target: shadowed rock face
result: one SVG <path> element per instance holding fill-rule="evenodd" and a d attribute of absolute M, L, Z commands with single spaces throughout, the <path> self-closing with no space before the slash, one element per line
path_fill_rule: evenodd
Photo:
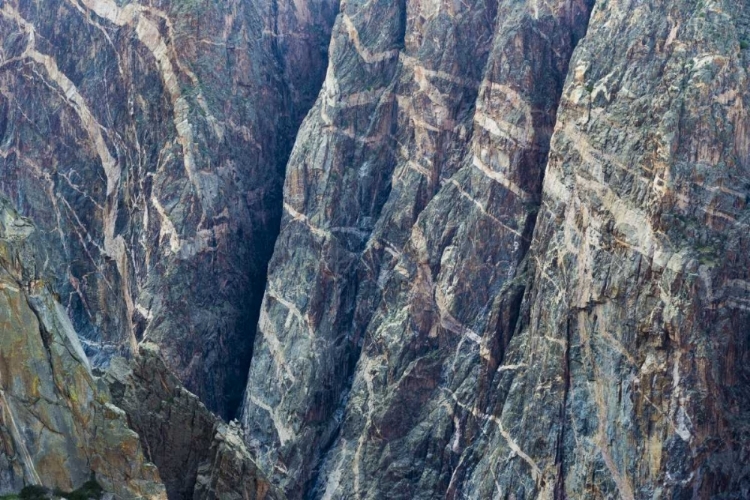
<path fill-rule="evenodd" d="M 258 470 L 252 458 L 247 451 L 239 427 L 235 421 L 227 425 L 207 409 L 196 396 L 187 391 L 165 365 L 157 345 L 143 342 L 137 355 L 129 362 L 122 358 L 114 358 L 104 378 L 110 388 L 114 403 L 125 411 L 130 425 L 139 435 L 147 457 L 157 465 L 170 499 L 241 499 L 246 500 L 279 499 L 283 497 Z"/>
<path fill-rule="evenodd" d="M 26 486 L 32 484 L 72 491 L 90 479 L 92 473 L 106 491 L 124 499 L 167 499 L 155 467 L 144 459 L 137 434 L 128 428 L 125 413 L 112 404 L 106 385 L 92 375 L 81 345 L 62 306 L 57 302 L 38 273 L 42 269 L 34 264 L 40 256 L 37 251 L 41 239 L 30 222 L 17 214 L 4 199 L 0 199 L 0 443 L 0 494 L 16 493 Z"/>
<path fill-rule="evenodd" d="M 346 2 L 334 26 L 328 72 L 320 97 L 301 128 L 287 171 L 282 229 L 269 269 L 242 421 L 260 466 L 294 498 L 709 498 L 748 496 L 748 357 L 745 241 L 750 143 L 747 106 L 748 12 L 744 2 L 598 2 L 377 2 Z"/>
<path fill-rule="evenodd" d="M 298 124 L 316 96 L 325 71 L 328 35 L 339 2 L 245 1 L 191 1 L 117 2 L 110 0 L 53 0 L 42 2 L 11 0 L 0 5 L 0 188 L 24 214 L 33 217 L 48 239 L 46 266 L 94 365 L 105 365 L 113 354 L 132 351 L 143 338 L 161 344 L 169 366 L 210 408 L 229 417 L 241 401 L 266 272 L 281 213 L 281 190 L 284 168 Z"/>

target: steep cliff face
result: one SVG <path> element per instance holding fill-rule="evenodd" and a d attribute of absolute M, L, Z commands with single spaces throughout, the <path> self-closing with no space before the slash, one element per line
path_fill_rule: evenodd
<path fill-rule="evenodd" d="M 730 0 L 703 3 L 610 1 L 596 5 L 587 36 L 571 62 L 545 177 L 543 201 L 532 245 L 533 278 L 524 300 L 522 321 L 503 361 L 509 370 L 495 377 L 490 403 L 478 409 L 486 420 L 487 445 L 477 442 L 474 448 L 494 450 L 481 459 L 466 483 L 467 491 L 488 492 L 491 477 L 503 495 L 536 496 L 553 487 L 555 495 L 573 498 L 745 498 L 750 494 L 748 422 L 750 403 L 748 370 L 747 239 L 750 153 L 748 71 L 748 3 Z"/>
<path fill-rule="evenodd" d="M 748 496 L 748 352 L 745 241 L 750 136 L 747 111 L 748 13 L 744 2 L 607 2 L 346 2 L 334 28 L 328 73 L 321 96 L 302 127 L 287 172 L 282 230 L 270 266 L 242 422 L 261 465 L 292 498 L 699 498 Z"/>
<path fill-rule="evenodd" d="M 190 499 L 196 500 L 213 499 L 273 500 L 284 498 L 258 470 L 244 443 L 237 421 L 225 424 L 202 404 L 195 395 L 187 391 L 165 365 L 159 349 L 155 344 L 142 343 L 135 357 L 130 361 L 118 357 L 113 359 L 104 377 L 111 391 L 113 403 L 124 410 L 132 427 L 139 435 L 147 457 L 157 466 L 171 500 Z"/>
<path fill-rule="evenodd" d="M 7 0 L 0 5 L 0 190 L 40 223 L 38 232 L 3 204 L 0 210 L 0 318 L 7 332 L 0 340 L 0 487 L 12 491 L 33 481 L 72 490 L 94 470 L 109 490 L 125 497 L 165 495 L 149 459 L 158 464 L 169 498 L 450 499 L 750 498 L 750 287 L 748 244 L 750 185 L 750 7 L 746 0 L 352 0 L 149 0 Z M 85 355 L 107 372 L 108 388 L 90 374 Z M 231 417 L 241 402 L 241 429 L 214 416 Z"/>
<path fill-rule="evenodd" d="M 17 215 L 4 200 L 0 199 L 0 443 L 0 494 L 18 493 L 24 486 L 39 485 L 71 492 L 90 479 L 93 474 L 106 491 L 124 499 L 167 499 L 155 467 L 144 460 L 137 434 L 129 429 L 124 412 L 112 404 L 106 386 L 93 377 L 80 343 L 63 308 L 55 299 L 33 264 L 37 258 L 38 235 L 29 221 Z"/>
<path fill-rule="evenodd" d="M 279 225 L 283 172 L 296 128 L 316 95 L 326 67 L 328 35 L 339 2 L 246 1 L 190 1 L 116 2 L 112 0 L 9 0 L 0 6 L 0 188 L 24 214 L 32 216 L 49 240 L 47 267 L 88 353 L 95 365 L 105 365 L 113 354 L 131 351 L 144 338 L 162 345 L 169 367 L 211 408 L 228 417 L 238 407 L 244 387 L 267 264 Z"/>
<path fill-rule="evenodd" d="M 334 29 L 329 72 L 319 101 L 303 126 L 288 168 L 283 228 L 271 266 L 248 389 L 244 421 L 260 460 L 270 470 L 276 468 L 288 491 L 304 491 L 297 479 L 314 481 L 312 471 L 346 414 L 342 433 L 328 458 L 327 479 L 316 486 L 330 496 L 347 492 L 431 498 L 449 487 L 451 463 L 462 450 L 442 451 L 453 439 L 454 412 L 446 410 L 445 398 L 464 383 L 484 384 L 489 365 L 497 365 L 517 312 L 524 284 L 514 277 L 528 247 L 558 100 L 572 48 L 585 31 L 590 4 L 562 2 L 538 8 L 523 3 L 383 2 L 348 2 Z M 429 460 L 423 459 L 427 448 L 436 450 Z M 394 33 L 389 41 L 381 33 Z"/>
<path fill-rule="evenodd" d="M 287 170 L 283 227 L 270 268 L 268 285 L 262 309 L 243 420 L 260 460 L 270 471 L 274 469 L 297 495 L 306 488 L 321 455 L 334 436 L 366 328 L 385 282 L 417 216 L 440 186 L 441 177 L 449 177 L 459 164 L 461 139 L 467 136 L 483 66 L 489 51 L 495 8 L 492 1 L 459 5 L 424 22 L 417 6 L 398 1 L 346 2 L 333 30 L 328 74 L 320 97 L 301 130 Z"/>

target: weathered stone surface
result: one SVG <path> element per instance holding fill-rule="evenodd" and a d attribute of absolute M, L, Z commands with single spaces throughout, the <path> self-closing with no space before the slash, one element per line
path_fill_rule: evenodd
<path fill-rule="evenodd" d="M 155 467 L 145 460 L 137 434 L 128 428 L 124 412 L 111 403 L 106 386 L 92 376 L 87 359 L 63 307 L 56 301 L 34 263 L 39 256 L 37 252 L 40 239 L 29 221 L 19 216 L 5 200 L 0 199 L 0 493 L 16 493 L 29 484 L 72 491 L 90 479 L 92 472 L 105 490 L 122 499 L 167 499 Z"/>
<path fill-rule="evenodd" d="M 344 4 L 333 33 L 328 74 L 318 101 L 302 126 L 287 171 L 282 229 L 269 270 L 269 280 L 261 312 L 243 419 L 251 444 L 266 472 L 275 474 L 291 496 L 299 496 L 312 485 L 321 455 L 335 436 L 366 328 L 417 216 L 459 165 L 471 128 L 473 107 L 490 47 L 496 6 L 486 1 L 455 3 L 433 13 L 427 4 L 384 1 L 355 1 Z"/>
<path fill-rule="evenodd" d="M 110 389 L 114 403 L 126 412 L 130 426 L 138 433 L 147 458 L 157 465 L 170 499 L 279 499 L 283 497 L 261 474 L 246 449 L 237 423 L 225 424 L 202 404 L 197 397 L 185 389 L 174 374 L 167 368 L 157 346 L 147 342 L 140 345 L 138 353 L 130 362 L 121 357 L 113 358 L 104 378 Z"/>
<path fill-rule="evenodd" d="M 209 453 L 209 458 L 199 466 L 195 490 L 193 498 L 197 500 L 265 500 L 283 500 L 287 497 L 268 481 L 258 469 L 252 456 L 247 450 L 239 424 L 235 420 L 229 424 L 219 424 L 216 428 L 216 432 Z"/>
<path fill-rule="evenodd" d="M 283 174 L 296 128 L 315 97 L 325 72 L 327 40 L 339 1 L 178 1 L 50 0 L 43 2 L 8 0 L 0 8 L 0 188 L 25 214 L 34 218 L 49 239 L 47 266 L 62 300 L 95 365 L 105 367 L 111 355 L 131 351 L 144 338 L 162 345 L 169 366 L 209 407 L 228 417 L 241 402 L 267 266 L 279 224 Z"/>
<path fill-rule="evenodd" d="M 747 108 L 748 14 L 746 2 L 731 0 L 708 2 L 528 2 L 346 2 L 334 28 L 328 74 L 322 94 L 300 131 L 287 173 L 282 231 L 270 266 L 243 415 L 248 441 L 264 470 L 294 498 L 715 498 L 745 498 L 748 492 L 748 395 L 745 231 L 750 139 Z"/>
<path fill-rule="evenodd" d="M 750 494 L 748 422 L 750 403 L 748 375 L 747 240 L 750 152 L 747 38 L 749 34 L 747 1 L 608 2 L 597 3 L 587 34 L 570 65 L 544 182 L 544 197 L 532 246 L 533 277 L 524 301 L 521 324 L 505 356 L 504 365 L 519 367 L 495 378 L 494 396 L 486 406 L 486 444 L 476 441 L 474 451 L 487 450 L 467 480 L 466 492 L 489 493 L 494 480 L 503 495 L 534 497 L 547 493 L 574 498 L 745 498 Z"/>
<path fill-rule="evenodd" d="M 667 499 L 750 498 L 750 285 L 747 235 L 750 192 L 750 5 L 744 0 L 349 0 L 303 0 L 213 1 L 9 0 L 0 5 L 0 186 L 43 230 L 3 222 L 5 240 L 36 237 L 33 254 L 5 259 L 26 284 L 48 274 L 95 365 L 111 364 L 107 381 L 174 498 L 473 499 Z M 17 301 L 5 304 L 15 328 L 31 338 L 52 330 L 73 333 L 43 287 L 15 286 Z M 72 364 L 53 372 L 0 357 L 1 379 L 32 392 L 37 371 L 71 402 L 85 356 L 71 347 Z M 115 457 L 97 465 L 129 494 L 137 490 L 121 476 L 129 466 L 148 472 L 133 435 L 122 428 L 123 414 L 102 397 L 112 419 L 104 441 L 130 443 L 135 466 Z M 42 464 L 57 480 L 75 484 L 86 470 L 73 449 L 70 467 Z M 40 439 L 58 439 L 63 450 L 86 433 L 64 439 L 36 425 L 26 440 L 38 451 Z M 17 487 L 27 462 L 5 459 L 0 468 Z M 2 432 L 15 458 L 19 438 L 4 418 Z M 240 429 L 216 418 L 232 416 L 244 393 Z"/>

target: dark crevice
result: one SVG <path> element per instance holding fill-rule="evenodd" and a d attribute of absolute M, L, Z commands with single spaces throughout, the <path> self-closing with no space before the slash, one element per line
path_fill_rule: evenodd
<path fill-rule="evenodd" d="M 570 368 L 571 364 L 570 359 L 571 331 L 571 318 L 568 317 L 566 325 L 566 340 L 565 355 L 563 399 L 560 411 L 560 430 L 557 436 L 555 462 L 557 474 L 554 491 L 554 500 L 567 500 L 565 485 L 565 453 L 566 415 L 571 382 Z"/>
<path fill-rule="evenodd" d="M 585 18 L 580 26 L 572 11 L 568 20 L 571 39 L 570 52 L 566 54 L 567 60 L 563 61 L 559 74 L 555 74 L 555 62 L 560 63 L 552 58 L 552 67 L 550 72 L 555 78 L 554 102 L 549 116 L 539 118 L 541 122 L 534 125 L 538 132 L 548 123 L 550 132 L 542 135 L 543 141 L 538 147 L 538 158 L 539 171 L 538 190 L 533 193 L 538 201 L 528 212 L 526 226 L 522 234 L 523 244 L 521 262 L 526 262 L 526 266 L 520 264 L 518 274 L 528 273 L 524 284 L 517 296 L 512 298 L 513 305 L 510 315 L 511 321 L 507 330 L 499 324 L 497 330 L 501 347 L 497 363 L 502 364 L 509 344 L 513 336 L 517 335 L 529 326 L 530 301 L 532 297 L 534 282 L 533 276 L 535 272 L 534 264 L 529 257 L 534 250 L 531 246 L 536 228 L 542 200 L 544 178 L 549 160 L 552 135 L 551 131 L 557 122 L 557 115 L 565 82 L 576 47 L 586 34 L 595 0 L 587 0 L 585 4 Z M 566 339 L 564 375 L 564 389 L 563 400 L 558 417 L 560 426 L 555 445 L 555 459 L 556 475 L 553 493 L 555 500 L 567 500 L 565 488 L 565 454 L 566 414 L 571 381 L 570 366 L 571 321 L 568 317 L 565 334 Z"/>
<path fill-rule="evenodd" d="M 249 339 L 249 350 L 239 360 L 238 379 L 228 381 L 225 396 L 227 414 L 223 415 L 227 419 L 240 418 L 253 355 L 254 343 L 263 298 L 268 279 L 268 269 L 276 242 L 280 234 L 283 202 L 283 188 L 287 164 L 290 158 L 297 135 L 304 118 L 313 106 L 323 84 L 328 63 L 328 52 L 326 48 L 330 42 L 333 24 L 338 12 L 339 6 L 338 2 L 334 3 L 332 11 L 321 13 L 321 25 L 311 26 L 310 29 L 317 32 L 306 34 L 308 42 L 314 44 L 316 40 L 322 43 L 322 47 L 312 46 L 310 50 L 319 50 L 324 60 L 316 67 L 311 68 L 312 74 L 305 75 L 310 89 L 296 96 L 292 76 L 288 74 L 288 70 L 295 70 L 288 67 L 286 47 L 282 46 L 279 24 L 280 15 L 278 1 L 273 0 L 270 9 L 273 37 L 272 50 L 279 84 L 282 88 L 285 116 L 280 119 L 273 136 L 278 154 L 275 167 L 278 175 L 271 192 L 266 199 L 270 207 L 271 217 L 266 234 L 260 237 L 266 242 L 259 247 L 261 253 L 258 257 L 259 267 L 248 289 L 249 301 L 243 317 L 239 322 L 244 337 Z"/>
<path fill-rule="evenodd" d="M 514 336 L 523 330 L 525 316 L 522 310 L 533 285 L 534 265 L 529 258 L 533 238 L 541 206 L 544 178 L 551 148 L 552 131 L 557 121 L 557 114 L 565 81 L 574 52 L 581 39 L 585 36 L 593 7 L 594 0 L 586 1 L 586 16 L 583 26 L 577 26 L 572 12 L 571 18 L 566 21 L 570 24 L 571 48 L 560 70 L 559 74 L 555 75 L 555 61 L 553 56 L 548 70 L 556 78 L 554 95 L 545 97 L 553 99 L 551 111 L 548 115 L 537 116 L 536 131 L 548 129 L 549 133 L 540 134 L 543 138 L 534 151 L 530 151 L 529 156 L 536 156 L 537 160 L 530 160 L 531 164 L 539 165 L 539 179 L 531 183 L 537 187 L 533 192 L 535 203 L 528 208 L 526 221 L 521 240 L 521 251 L 516 279 L 526 274 L 524 286 L 514 291 L 510 291 L 511 296 L 507 301 L 512 304 L 508 317 L 510 321 L 506 323 L 501 318 L 496 328 L 496 337 L 499 337 L 499 349 L 496 361 L 498 365 L 503 363 L 506 349 Z M 536 96 L 538 90 L 531 95 Z"/>

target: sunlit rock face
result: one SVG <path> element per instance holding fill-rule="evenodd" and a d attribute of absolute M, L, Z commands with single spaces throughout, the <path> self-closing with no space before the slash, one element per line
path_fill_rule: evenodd
<path fill-rule="evenodd" d="M 328 37 L 338 1 L 215 1 L 209 0 L 134 2 L 107 0 L 9 0 L 0 5 L 0 190 L 26 215 L 33 217 L 46 237 L 46 267 L 94 365 L 105 366 L 113 354 L 133 351 L 137 342 L 146 339 L 161 345 L 170 368 L 213 410 L 230 417 L 242 398 L 266 271 L 280 219 L 283 173 L 297 126 L 316 96 L 326 68 Z"/>
<path fill-rule="evenodd" d="M 77 336 L 61 304 L 57 302 L 37 263 L 44 257 L 38 253 L 38 244 L 43 239 L 30 221 L 19 216 L 6 200 L 0 198 L 0 443 L 0 495 L 17 493 L 25 486 L 32 484 L 68 491 L 74 490 L 94 476 L 106 491 L 124 499 L 167 499 L 155 466 L 145 461 L 137 434 L 130 430 L 124 412 L 112 404 L 106 385 L 94 377 Z"/>

